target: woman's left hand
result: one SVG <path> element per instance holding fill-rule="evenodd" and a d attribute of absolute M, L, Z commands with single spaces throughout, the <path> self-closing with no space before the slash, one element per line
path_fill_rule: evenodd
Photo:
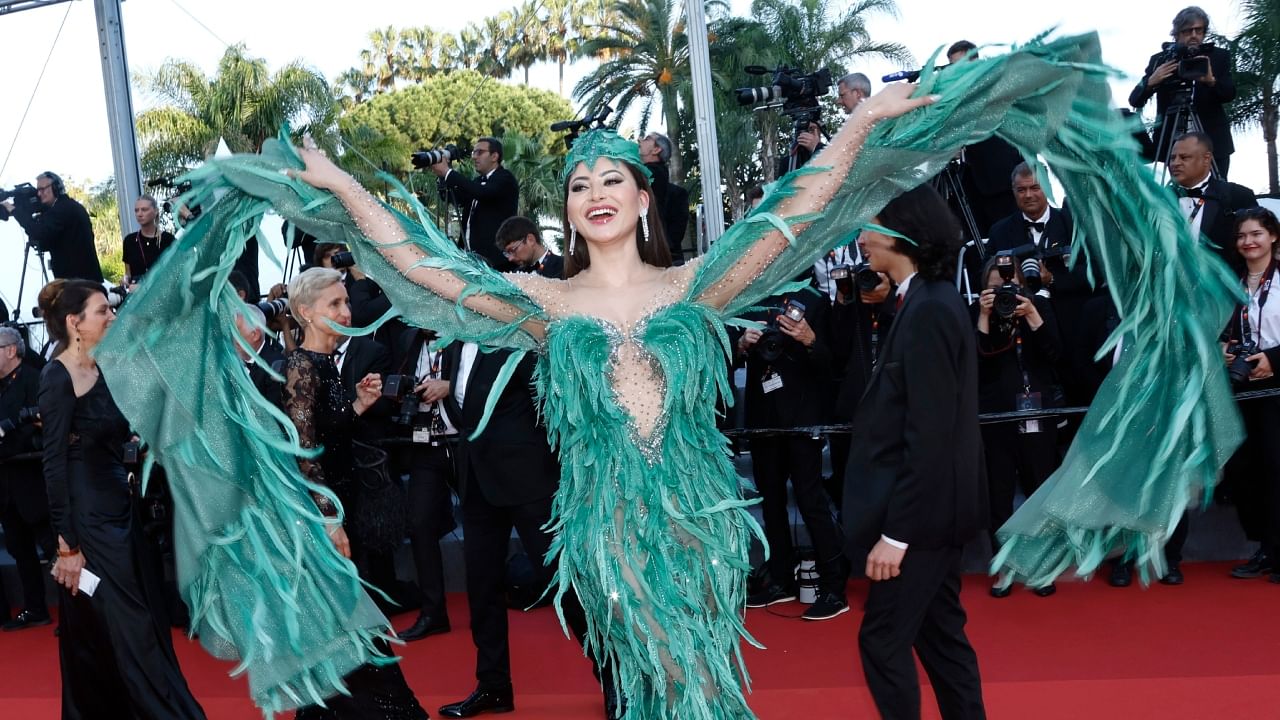
<path fill-rule="evenodd" d="M 1018 305 L 1014 313 L 1015 317 L 1025 318 L 1032 330 L 1038 329 L 1043 324 L 1043 320 L 1038 311 L 1038 309 L 1031 298 L 1020 295 L 1018 297 Z"/>
<path fill-rule="evenodd" d="M 853 116 L 864 114 L 873 120 L 880 120 L 896 118 L 910 111 L 932 104 L 942 98 L 938 95 L 929 95 L 918 97 L 910 97 L 919 88 L 916 83 L 894 83 L 887 86 L 855 108 Z"/>
<path fill-rule="evenodd" d="M 357 414 L 361 414 L 374 404 L 381 397 L 382 389 L 382 380 L 379 374 L 370 373 L 360 380 L 356 388 L 356 399 L 353 405 Z"/>
<path fill-rule="evenodd" d="M 85 556 L 77 549 L 76 553 L 70 554 L 70 548 L 60 535 L 58 541 L 58 556 L 51 570 L 51 574 L 57 583 L 68 589 L 72 595 L 78 594 L 80 575 L 85 565 Z"/>
<path fill-rule="evenodd" d="M 1274 370 L 1271 365 L 1270 361 L 1266 354 L 1261 352 L 1247 357 L 1246 360 L 1250 362 L 1255 362 L 1258 364 L 1250 371 L 1250 380 L 1262 380 L 1270 378 L 1274 375 Z"/>

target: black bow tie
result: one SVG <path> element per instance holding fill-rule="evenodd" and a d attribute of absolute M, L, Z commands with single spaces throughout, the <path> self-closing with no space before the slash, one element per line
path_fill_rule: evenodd
<path fill-rule="evenodd" d="M 1180 197 L 1193 198 L 1200 198 L 1204 197 L 1205 186 L 1193 187 L 1195 188 L 1185 188 L 1180 186 L 1178 189 Z"/>
<path fill-rule="evenodd" d="M 1024 218 L 1024 227 L 1028 230 L 1034 229 L 1036 232 L 1043 235 L 1047 224 L 1043 222 L 1035 222 Z"/>

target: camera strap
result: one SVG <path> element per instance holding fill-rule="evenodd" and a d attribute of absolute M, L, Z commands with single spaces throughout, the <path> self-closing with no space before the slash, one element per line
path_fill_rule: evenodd
<path fill-rule="evenodd" d="M 1259 316 L 1268 298 L 1278 265 L 1276 260 L 1272 259 L 1265 272 L 1264 278 L 1260 282 L 1256 296 L 1258 303 Z M 1251 298 L 1243 304 L 1240 314 L 1241 334 L 1242 342 L 1247 346 L 1253 345 L 1252 328 L 1249 316 L 1251 303 Z M 1242 278 L 1245 285 L 1247 293 L 1247 278 Z"/>
<path fill-rule="evenodd" d="M 1018 330 L 1016 324 L 1013 331 L 1015 338 L 1014 340 L 1016 361 L 1021 375 L 1025 393 L 1031 394 L 1031 387 L 1029 375 L 1025 367 L 1023 355 L 1023 343 L 1021 334 Z"/>

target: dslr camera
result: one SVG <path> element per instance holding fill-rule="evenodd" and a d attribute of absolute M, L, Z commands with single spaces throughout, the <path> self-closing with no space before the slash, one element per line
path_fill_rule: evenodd
<path fill-rule="evenodd" d="M 411 162 L 415 168 L 423 170 L 441 162 L 455 163 L 467 156 L 468 152 L 454 144 L 448 144 L 441 148 L 419 151 L 411 154 Z"/>
<path fill-rule="evenodd" d="M 829 94 L 832 84 L 830 69 L 825 68 L 812 73 L 803 73 L 797 69 L 783 65 L 771 71 L 762 66 L 748 66 L 743 70 L 752 75 L 774 74 L 770 86 L 739 88 L 735 90 L 738 103 L 743 106 L 758 105 L 764 108 L 781 107 L 783 113 L 793 120 L 796 133 L 806 131 L 811 123 L 821 126 L 821 110 L 817 97 Z"/>
<path fill-rule="evenodd" d="M 778 318 L 784 316 L 796 322 L 804 320 L 806 308 L 802 302 L 794 299 L 788 299 L 781 311 L 771 311 L 768 325 L 753 348 L 760 358 L 766 362 L 773 362 L 783 355 L 789 337 L 779 329 Z"/>
<path fill-rule="evenodd" d="M 1 438 L 13 432 L 19 427 L 34 423 L 40 419 L 38 406 L 22 407 L 18 412 L 16 420 L 7 418 L 0 419 L 0 438 Z"/>
<path fill-rule="evenodd" d="M 1235 356 L 1228 366 L 1228 375 L 1233 388 L 1238 390 L 1243 388 L 1248 384 L 1251 372 L 1257 367 L 1258 361 L 1250 361 L 1245 358 L 1258 353 L 1258 347 L 1256 343 L 1243 343 L 1237 342 L 1229 345 L 1226 350 L 1227 354 Z"/>
<path fill-rule="evenodd" d="M 1178 62 L 1176 78 L 1184 82 L 1193 82 L 1202 80 L 1209 74 L 1209 53 L 1215 46 L 1211 43 L 1203 43 L 1194 45 L 1172 42 L 1162 44 L 1162 53 L 1157 65 L 1165 64 L 1171 62 Z"/>
<path fill-rule="evenodd" d="M 1003 281 L 1002 285 L 996 288 L 993 304 L 993 311 L 1003 321 L 1011 322 L 1014 315 L 1019 305 L 1019 298 L 1027 295 L 1021 287 L 1014 281 L 1017 257 L 1013 251 L 1007 250 L 998 252 L 996 259 L 996 268 Z"/>
<path fill-rule="evenodd" d="M 404 426 L 412 426 L 417 415 L 420 399 L 413 391 L 419 381 L 412 375 L 402 375 L 397 374 L 386 376 L 382 390 L 382 396 L 397 401 L 399 408 L 393 419 L 396 424 Z"/>

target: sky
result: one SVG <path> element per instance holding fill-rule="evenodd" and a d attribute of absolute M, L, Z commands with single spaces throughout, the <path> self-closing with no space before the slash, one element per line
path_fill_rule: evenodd
<path fill-rule="evenodd" d="M 228 44 L 245 43 L 251 55 L 265 57 L 272 69 L 300 59 L 331 79 L 356 64 L 371 29 L 428 25 L 449 32 L 513 6 L 516 0 L 471 0 L 465 3 L 418 0 L 362 0 L 358 3 L 322 0 L 128 0 L 121 5 L 127 56 L 133 74 L 152 71 L 168 58 L 186 59 L 212 73 Z M 31 181 L 41 171 L 52 170 L 68 180 L 95 183 L 110 177 L 112 167 L 93 1 L 77 1 L 0 16 L 0 64 L 6 79 L 0 98 L 0 188 Z M 1054 27 L 1061 34 L 1098 30 L 1107 63 L 1127 75 L 1113 83 L 1117 104 L 1123 104 L 1149 58 L 1168 37 L 1170 21 L 1185 2 L 1118 2 L 1110 0 L 1015 4 L 999 0 L 940 2 L 936 0 L 898 0 L 898 17 L 875 16 L 868 25 L 874 39 L 903 43 L 922 64 L 934 50 L 963 37 L 980 45 L 1021 42 Z M 1230 179 L 1260 191 L 1266 190 L 1265 146 L 1258 130 L 1237 134 Z M 24 236 L 15 222 L 0 223 L 0 294 L 12 308 L 17 295 Z M 1201 0 L 1215 31 L 1230 35 L 1240 28 L 1235 4 L 1226 0 Z M 852 59 L 845 64 L 872 77 L 874 90 L 880 88 L 879 76 L 901 68 L 885 61 Z M 546 64 L 532 68 L 530 85 L 556 91 L 556 66 Z M 38 273 L 30 272 L 22 306 L 31 307 L 39 282 Z M 157 99 L 134 86 L 135 111 L 153 106 Z M 593 67 L 582 61 L 566 71 L 566 88 Z M 750 0 L 731 0 L 734 14 L 747 15 Z M 47 56 L 50 62 L 37 90 L 37 79 Z M 832 7 L 845 8 L 844 0 L 831 0 Z"/>

